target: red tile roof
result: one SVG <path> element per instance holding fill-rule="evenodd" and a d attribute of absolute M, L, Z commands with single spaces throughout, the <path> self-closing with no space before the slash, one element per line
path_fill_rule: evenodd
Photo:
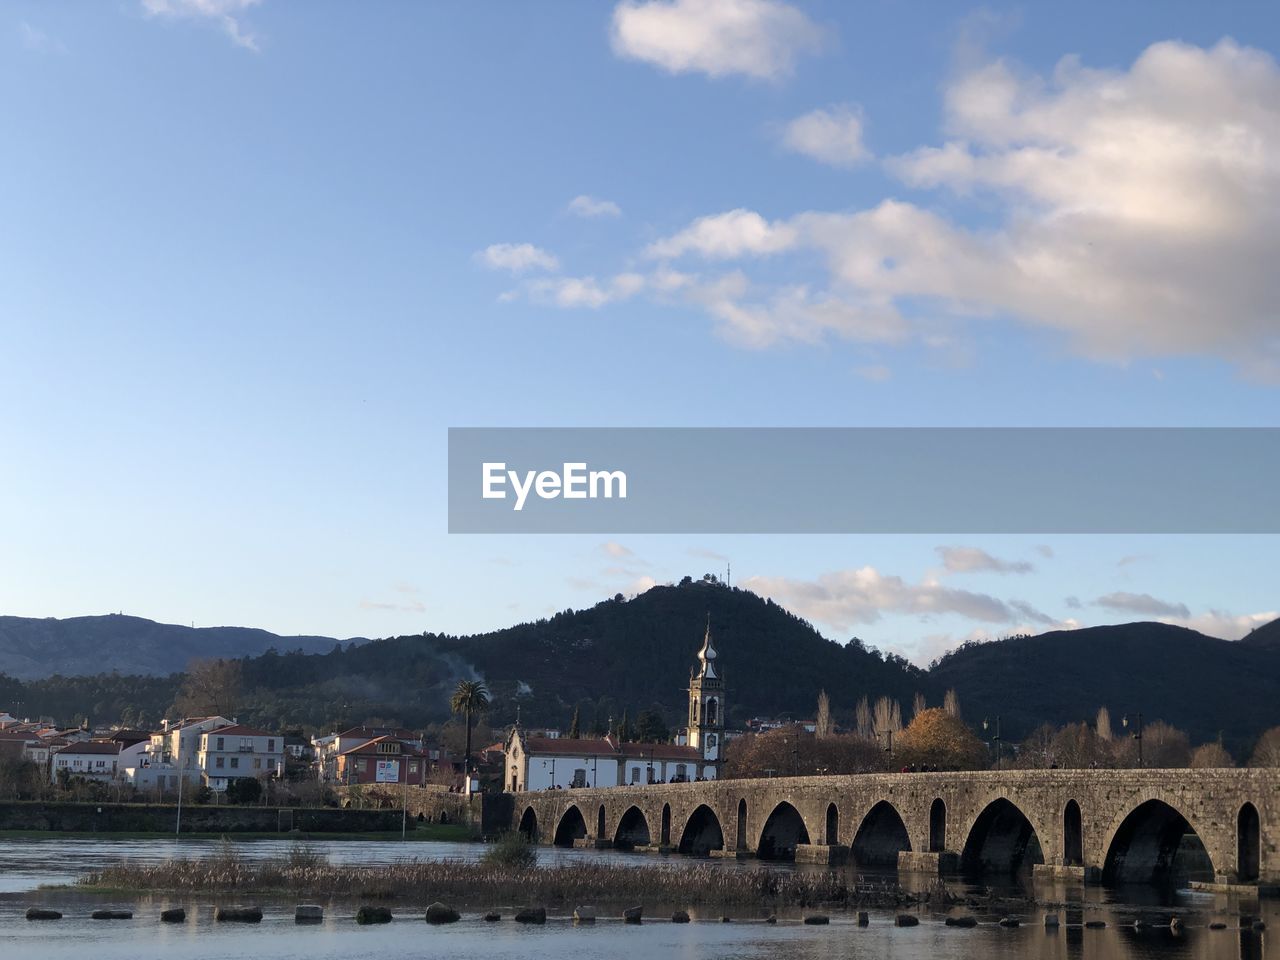
<path fill-rule="evenodd" d="M 73 743 L 57 752 L 61 754 L 119 755 L 120 744 L 112 742 L 86 741 Z"/>
<path fill-rule="evenodd" d="M 382 754 L 388 756 L 404 756 L 416 758 L 425 756 L 409 743 L 400 738 L 388 736 L 381 736 L 344 751 L 338 756 L 348 756 L 358 754 L 378 754 L 378 745 L 389 742 L 400 743 L 401 751 L 397 754 Z"/>
<path fill-rule="evenodd" d="M 530 737 L 522 740 L 526 754 L 535 755 L 580 756 L 584 757 L 597 756 L 680 761 L 694 762 L 703 759 L 698 750 L 692 747 L 669 744 L 627 742 L 618 744 L 610 738 L 584 739 Z"/>

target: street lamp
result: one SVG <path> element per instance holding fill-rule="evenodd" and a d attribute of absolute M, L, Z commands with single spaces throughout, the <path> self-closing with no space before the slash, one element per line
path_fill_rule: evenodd
<path fill-rule="evenodd" d="M 1142 740 L 1143 742 L 1143 715 L 1140 711 L 1133 715 L 1135 722 L 1135 730 L 1132 734 L 1133 739 L 1137 742 L 1138 752 L 1138 767 L 1144 766 Z M 1130 725 L 1130 714 L 1125 714 L 1122 718 L 1122 726 L 1127 729 Z"/>
<path fill-rule="evenodd" d="M 996 768 L 998 771 L 1001 767 L 1001 716 L 997 715 L 994 722 L 995 732 L 992 738 L 994 745 L 996 760 Z M 988 719 L 985 717 L 982 724 L 984 731 L 989 730 L 991 725 Z"/>

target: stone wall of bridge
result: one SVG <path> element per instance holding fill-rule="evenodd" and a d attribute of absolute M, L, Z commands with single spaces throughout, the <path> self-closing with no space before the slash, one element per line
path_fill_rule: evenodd
<path fill-rule="evenodd" d="M 1060 770 L 893 774 L 719 781 L 512 794 L 512 826 L 544 842 L 665 848 L 692 854 L 794 856 L 796 847 L 832 846 L 861 863 L 896 863 L 899 852 L 911 852 L 911 863 L 930 862 L 918 854 L 940 854 L 939 861 L 1011 869 L 1033 863 L 1086 870 L 1089 874 L 1138 879 L 1164 869 L 1183 835 L 1193 831 L 1202 843 L 1216 881 L 1280 883 L 1280 769 L 1180 770 Z"/>

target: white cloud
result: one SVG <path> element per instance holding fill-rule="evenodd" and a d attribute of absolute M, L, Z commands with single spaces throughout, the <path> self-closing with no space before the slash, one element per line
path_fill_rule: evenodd
<path fill-rule="evenodd" d="M 743 587 L 770 598 L 803 617 L 829 625 L 842 632 L 858 624 L 875 623 L 885 614 L 901 614 L 925 616 L 952 614 L 978 621 L 1000 623 L 1014 622 L 1027 606 L 1021 603 L 1017 610 L 994 596 L 951 588 L 930 580 L 915 584 L 908 583 L 900 577 L 883 574 L 872 566 L 826 573 L 811 581 L 779 577 L 754 576 L 743 581 Z"/>
<path fill-rule="evenodd" d="M 1189 610 L 1185 604 L 1165 601 L 1144 593 L 1115 592 L 1098 598 L 1093 603 L 1098 606 L 1117 612 L 1132 613 L 1149 616 L 1172 618 L 1189 618 Z"/>
<path fill-rule="evenodd" d="M 615 558 L 629 558 L 634 556 L 633 551 L 621 544 L 615 541 L 608 541 L 601 545 L 601 549 L 609 556 Z"/>
<path fill-rule="evenodd" d="M 476 254 L 476 259 L 489 268 L 505 270 L 513 274 L 518 274 L 534 270 L 556 271 L 559 267 L 559 261 L 556 256 L 530 243 L 500 243 L 491 245 Z"/>
<path fill-rule="evenodd" d="M 711 259 L 734 259 L 747 255 L 767 255 L 782 252 L 795 246 L 798 236 L 796 228 L 780 223 L 770 223 L 756 212 L 740 208 L 723 213 L 701 217 L 679 233 L 651 244 L 644 253 L 651 258 L 672 258 L 692 253 Z"/>
<path fill-rule="evenodd" d="M 1034 565 L 1026 561 L 1004 561 L 978 548 L 955 546 L 940 546 L 935 548 L 940 557 L 948 573 L 963 573 L 986 572 L 1005 574 L 1022 574 L 1034 572 Z"/>
<path fill-rule="evenodd" d="M 552 304 L 559 307 L 596 309 L 610 303 L 628 300 L 646 287 L 646 278 L 638 274 L 622 273 L 602 283 L 592 276 L 543 279 L 530 282 L 524 291 L 529 298 L 535 302 Z"/>
<path fill-rule="evenodd" d="M 616 217 L 621 215 L 621 209 L 618 204 L 612 201 L 596 198 L 586 195 L 578 195 L 570 201 L 567 208 L 570 213 L 583 218 Z"/>
<path fill-rule="evenodd" d="M 947 93 L 948 126 L 955 139 L 938 148 L 923 148 L 898 159 L 892 166 L 911 185 L 987 192 L 1004 202 L 1007 219 L 1001 228 L 988 234 L 953 229 L 912 208 L 900 217 L 921 227 L 920 241 L 897 243 L 898 270 L 871 279 L 898 295 L 928 295 L 990 311 L 1006 311 L 1027 322 L 1062 331 L 1086 354 L 1122 358 L 1138 355 L 1213 354 L 1236 362 L 1246 373 L 1280 375 L 1280 330 L 1275 309 L 1280 279 L 1263 254 L 1280 241 L 1280 70 L 1268 55 L 1224 41 L 1208 50 L 1172 41 L 1154 44 L 1126 71 L 1087 70 L 1071 57 L 1061 62 L 1050 81 L 1019 75 L 1004 63 L 989 64 L 961 78 Z M 949 265 L 987 262 L 980 275 L 962 276 Z"/>
<path fill-rule="evenodd" d="M 262 0 L 140 0 L 144 12 L 149 16 L 206 20 L 219 26 L 236 45 L 257 52 L 259 48 L 257 37 L 246 27 L 240 15 L 250 8 L 259 4 Z"/>
<path fill-rule="evenodd" d="M 671 73 L 702 72 L 712 77 L 740 74 L 769 81 L 791 74 L 798 55 L 821 50 L 823 33 L 801 10 L 776 0 L 626 0 L 614 7 L 611 43 L 617 56 L 650 63 Z"/>
<path fill-rule="evenodd" d="M 791 150 L 830 165 L 845 167 L 854 166 L 868 159 L 870 155 L 863 142 L 863 123 L 860 111 L 850 106 L 836 106 L 826 109 L 818 109 L 795 119 L 788 124 L 783 135 L 783 144 Z"/>
<path fill-rule="evenodd" d="M 1234 615 L 1224 611 L 1210 610 L 1205 613 L 1194 616 L 1172 617 L 1160 617 L 1160 621 L 1190 628 L 1210 636 L 1230 640 L 1239 640 L 1254 629 L 1280 617 L 1280 612 L 1275 610 L 1241 615 Z"/>

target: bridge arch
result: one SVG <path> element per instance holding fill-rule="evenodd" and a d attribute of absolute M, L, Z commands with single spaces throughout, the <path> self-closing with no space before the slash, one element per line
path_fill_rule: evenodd
<path fill-rule="evenodd" d="M 851 845 L 855 863 L 861 866 L 896 866 L 899 851 L 911 851 L 910 838 L 902 816 L 893 804 L 886 800 L 880 800 L 865 814 L 857 830 Z"/>
<path fill-rule="evenodd" d="M 825 843 L 828 845 L 835 845 L 839 843 L 840 814 L 839 809 L 835 802 L 829 803 L 826 811 L 825 834 Z"/>
<path fill-rule="evenodd" d="M 598 840 L 607 836 L 606 829 L 606 809 L 603 803 L 599 805 L 597 816 L 597 827 L 595 835 L 596 839 Z"/>
<path fill-rule="evenodd" d="M 1002 796 L 993 800 L 984 807 L 975 819 L 968 832 L 961 857 L 962 868 L 970 873 L 1016 873 L 1036 863 L 1045 863 L 1039 836 L 1029 817 L 1014 803 Z"/>
<path fill-rule="evenodd" d="M 1252 882 L 1258 880 L 1261 866 L 1261 845 L 1260 822 L 1258 811 L 1252 803 L 1246 801 L 1240 809 L 1237 818 L 1237 877 L 1240 882 Z"/>
<path fill-rule="evenodd" d="M 664 803 L 661 814 L 660 829 L 660 842 L 662 846 L 669 847 L 671 843 L 671 820 L 672 822 L 671 808 L 669 803 Z"/>
<path fill-rule="evenodd" d="M 1076 800 L 1073 798 L 1068 800 L 1064 808 L 1062 817 L 1063 825 L 1062 861 L 1065 866 L 1078 866 L 1083 864 L 1084 860 L 1083 846 L 1083 825 L 1081 808 Z"/>
<path fill-rule="evenodd" d="M 1129 811 L 1110 833 L 1106 847 L 1103 875 L 1104 883 L 1169 883 L 1179 879 L 1214 879 L 1215 868 L 1204 842 L 1204 837 L 1180 810 L 1161 799 L 1153 798 L 1140 803 Z"/>
<path fill-rule="evenodd" d="M 539 839 L 538 832 L 538 822 L 536 812 L 532 806 L 528 806 L 524 811 L 519 822 L 518 830 L 525 838 L 530 843 L 537 843 Z"/>
<path fill-rule="evenodd" d="M 740 798 L 737 805 L 736 828 L 736 850 L 743 851 L 747 849 L 748 832 L 747 819 L 747 802 L 745 798 Z"/>
<path fill-rule="evenodd" d="M 647 819 L 639 807 L 632 805 L 623 813 L 614 836 L 614 846 L 621 849 L 631 849 L 637 846 L 648 846 L 652 842 L 650 830 Z"/>
<path fill-rule="evenodd" d="M 766 819 L 757 844 L 757 856 L 764 860 L 794 860 L 796 853 L 797 844 L 808 844 L 811 838 L 803 818 L 795 807 L 788 801 L 783 800 L 777 804 Z"/>
<path fill-rule="evenodd" d="M 696 807 L 687 820 L 681 834 L 678 849 L 679 853 L 697 856 L 706 856 L 713 850 L 724 849 L 724 838 L 722 828 L 718 818 L 711 808 L 703 803 Z"/>
<path fill-rule="evenodd" d="M 556 828 L 553 841 L 555 845 L 569 847 L 573 846 L 575 840 L 582 839 L 588 835 L 586 820 L 577 805 L 570 805 L 561 816 Z"/>
<path fill-rule="evenodd" d="M 939 797 L 932 801 L 929 814 L 929 837 L 928 848 L 929 852 L 943 852 L 946 848 L 946 841 L 947 811 L 945 802 Z"/>

